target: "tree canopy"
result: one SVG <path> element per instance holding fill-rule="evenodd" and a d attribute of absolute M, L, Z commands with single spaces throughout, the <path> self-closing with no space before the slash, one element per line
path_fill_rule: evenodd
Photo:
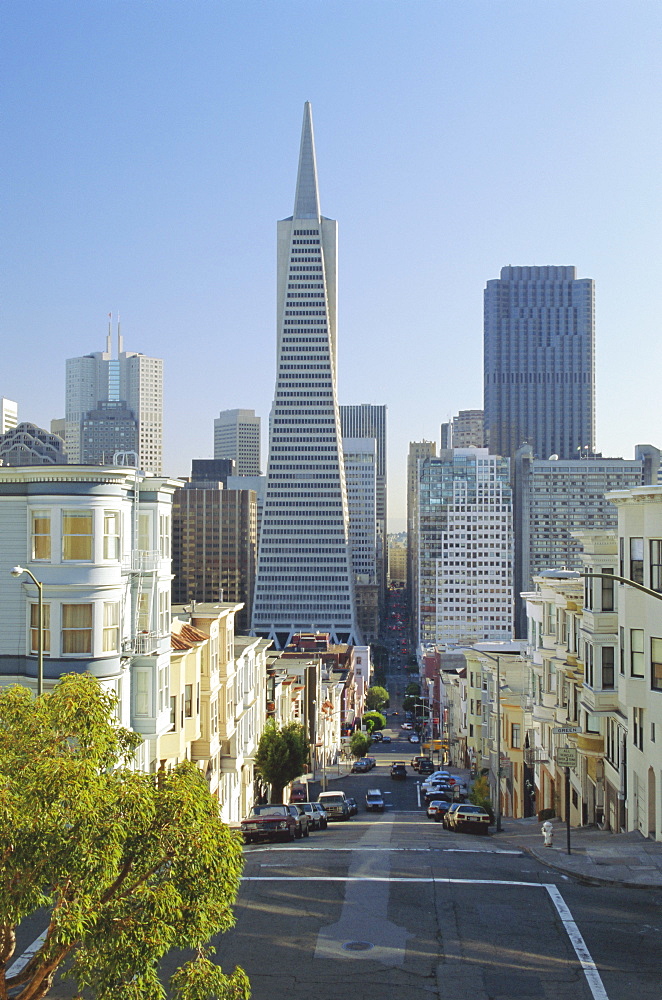
<path fill-rule="evenodd" d="M 278 728 L 274 721 L 270 719 L 261 735 L 255 758 L 255 769 L 265 783 L 271 785 L 271 802 L 280 803 L 283 799 L 283 790 L 287 784 L 307 771 L 309 758 L 310 746 L 304 727 L 298 723 L 293 722 Z"/>
<path fill-rule="evenodd" d="M 366 694 L 366 707 L 370 710 L 378 710 L 389 702 L 389 694 L 386 688 L 378 685 L 374 685 L 369 688 Z"/>
<path fill-rule="evenodd" d="M 365 733 L 358 730 L 351 735 L 349 746 L 351 754 L 357 759 L 365 756 L 372 742 L 369 736 Z"/>
<path fill-rule="evenodd" d="M 411 682 L 406 686 L 405 691 L 405 695 L 420 695 L 421 690 L 419 682 Z"/>
<path fill-rule="evenodd" d="M 367 712 L 362 716 L 362 724 L 365 725 L 370 733 L 383 729 L 386 725 L 386 718 L 382 713 L 375 711 Z"/>
<path fill-rule="evenodd" d="M 184 762 L 168 773 L 146 774 L 131 769 L 134 752 L 142 737 L 114 724 L 115 694 L 104 691 L 91 675 L 65 675 L 51 692 L 36 699 L 22 686 L 0 689 L 0 999 L 37 1000 L 47 995 L 57 971 L 64 962 L 80 991 L 90 991 L 96 1000 L 160 1000 L 165 994 L 158 975 L 158 963 L 171 949 L 194 951 L 194 957 L 178 968 L 169 985 L 175 1000 L 195 1000 L 212 995 L 225 1000 L 250 997 L 247 977 L 240 968 L 228 977 L 212 961 L 207 943 L 213 936 L 234 926 L 232 911 L 242 872 L 242 848 L 238 838 L 219 818 L 218 803 L 210 794 L 204 776 L 191 762 Z M 20 972 L 8 976 L 16 946 L 16 927 L 36 910 L 45 909 L 46 940 Z"/>

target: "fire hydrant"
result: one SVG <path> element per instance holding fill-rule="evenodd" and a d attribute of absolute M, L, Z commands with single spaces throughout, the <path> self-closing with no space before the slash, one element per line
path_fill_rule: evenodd
<path fill-rule="evenodd" d="M 544 840 L 544 846 L 552 848 L 553 844 L 553 837 L 554 831 L 553 824 L 548 820 L 542 824 L 542 833 Z"/>

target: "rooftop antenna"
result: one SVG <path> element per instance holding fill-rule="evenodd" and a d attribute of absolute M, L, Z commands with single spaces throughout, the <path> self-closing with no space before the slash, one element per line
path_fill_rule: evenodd
<path fill-rule="evenodd" d="M 106 353 L 110 355 L 112 350 L 111 345 L 111 335 L 112 317 L 112 313 L 108 313 L 108 332 L 106 340 Z"/>
<path fill-rule="evenodd" d="M 121 322 L 119 312 L 118 315 L 117 323 L 118 341 L 118 358 L 123 352 L 123 339 L 121 333 Z"/>

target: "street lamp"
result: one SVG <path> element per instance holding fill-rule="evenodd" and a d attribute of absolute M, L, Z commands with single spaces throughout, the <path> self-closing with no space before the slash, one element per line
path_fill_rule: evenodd
<path fill-rule="evenodd" d="M 28 575 L 37 588 L 38 594 L 38 641 L 37 645 L 38 659 L 37 686 L 37 697 L 43 694 L 43 628 L 43 584 L 39 582 L 30 570 L 17 564 L 10 572 L 13 577 L 18 578 L 24 573 Z"/>

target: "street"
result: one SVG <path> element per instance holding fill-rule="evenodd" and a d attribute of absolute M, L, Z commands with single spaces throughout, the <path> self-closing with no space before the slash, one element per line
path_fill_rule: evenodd
<path fill-rule="evenodd" d="M 246 848 L 246 871 L 236 910 L 237 928 L 216 941 L 217 959 L 227 971 L 239 963 L 250 975 L 254 1000 L 278 998 L 330 1000 L 350 993 L 361 1000 L 401 996 L 412 1000 L 442 998 L 481 1000 L 586 1000 L 660 1000 L 658 948 L 662 939 L 662 892 L 584 887 L 574 883 L 495 836 L 486 838 L 450 833 L 428 819 L 417 804 L 414 772 L 408 767 L 407 782 L 390 781 L 387 761 L 400 757 L 408 762 L 412 754 L 406 743 L 395 743 L 389 750 L 372 749 L 381 762 L 370 774 L 344 777 L 337 785 L 356 797 L 361 812 L 349 822 L 333 824 L 304 843 Z M 383 815 L 364 812 L 364 795 L 368 787 L 380 787 L 390 803 Z"/>

